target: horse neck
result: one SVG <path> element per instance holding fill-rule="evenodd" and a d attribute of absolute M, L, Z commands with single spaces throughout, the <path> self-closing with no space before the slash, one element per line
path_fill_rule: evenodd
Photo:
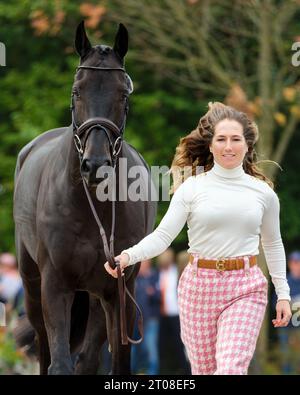
<path fill-rule="evenodd" d="M 62 154 L 65 159 L 65 175 L 67 179 L 66 181 L 71 183 L 74 187 L 81 183 L 80 164 L 78 153 L 75 147 L 73 136 L 73 131 L 71 125 L 67 130 L 65 135 L 61 146 Z"/>

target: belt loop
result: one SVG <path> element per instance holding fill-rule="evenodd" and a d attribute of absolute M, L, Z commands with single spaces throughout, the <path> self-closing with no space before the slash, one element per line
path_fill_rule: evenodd
<path fill-rule="evenodd" d="M 250 263 L 249 258 L 248 256 L 244 256 L 243 258 L 244 262 L 244 266 L 245 274 L 249 275 L 250 271 Z"/>

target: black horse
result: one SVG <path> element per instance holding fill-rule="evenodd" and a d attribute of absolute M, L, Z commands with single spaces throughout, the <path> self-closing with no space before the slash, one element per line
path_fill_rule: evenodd
<path fill-rule="evenodd" d="M 118 137 L 122 136 L 127 110 L 127 102 L 132 83 L 124 70 L 124 58 L 128 49 L 128 34 L 126 28 L 120 23 L 113 48 L 102 45 L 92 47 L 88 39 L 82 22 L 77 28 L 75 45 L 80 58 L 80 65 L 75 76 L 72 94 L 72 125 L 43 133 L 23 148 L 18 157 L 15 176 L 14 211 L 17 256 L 25 290 L 25 304 L 28 317 L 37 335 L 41 374 L 94 374 L 98 371 L 101 345 L 108 339 L 112 354 L 112 374 L 130 374 L 130 345 L 122 345 L 120 339 L 119 299 L 117 281 L 105 271 L 103 263 L 107 260 L 97 224 L 91 211 L 83 185 L 84 178 L 97 213 L 108 235 L 112 226 L 112 200 L 100 201 L 96 198 L 97 169 L 113 164 L 112 149 Z M 153 230 L 156 208 L 156 202 L 140 200 L 115 201 L 115 255 L 137 242 Z M 132 166 L 141 166 L 145 171 L 141 181 L 147 189 L 152 184 L 148 166 L 140 154 L 124 140 L 121 146 L 118 142 L 119 158 L 127 158 L 128 171 Z M 138 264 L 125 269 L 125 279 L 128 290 L 134 294 L 134 283 L 139 268 Z M 126 307 L 128 333 L 132 335 L 135 316 L 135 306 L 128 300 Z M 116 162 L 116 188 L 118 192 L 120 166 Z M 105 127 L 88 121 L 102 118 L 106 121 Z M 72 355 L 76 350 L 77 356 L 74 367 Z M 76 133 L 83 124 L 90 126 Z M 78 135 L 74 143 L 74 133 Z M 79 159 L 78 150 L 82 153 Z"/>

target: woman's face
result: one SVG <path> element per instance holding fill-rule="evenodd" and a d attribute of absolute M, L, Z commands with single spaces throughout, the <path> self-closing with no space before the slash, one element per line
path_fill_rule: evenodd
<path fill-rule="evenodd" d="M 214 135 L 210 147 L 210 152 L 212 152 L 215 161 L 221 166 L 225 168 L 230 169 L 234 168 L 240 165 L 243 161 L 245 155 L 248 150 L 247 144 L 243 134 L 243 128 L 241 124 L 237 121 L 228 119 L 224 119 L 216 124 Z"/>

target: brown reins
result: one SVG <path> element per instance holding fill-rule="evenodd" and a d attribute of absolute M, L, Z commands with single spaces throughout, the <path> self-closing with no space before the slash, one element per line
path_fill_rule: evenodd
<path fill-rule="evenodd" d="M 120 310 L 120 318 L 121 340 L 122 345 L 127 345 L 129 342 L 133 344 L 139 344 L 143 339 L 143 317 L 142 312 L 136 301 L 127 288 L 125 280 L 125 276 L 122 276 L 119 262 L 114 260 L 114 241 L 115 219 L 115 200 L 114 195 L 112 201 L 112 226 L 109 245 L 105 231 L 97 213 L 85 180 L 81 172 L 81 166 L 85 148 L 88 137 L 91 131 L 96 128 L 105 133 L 110 143 L 112 159 L 113 175 L 115 175 L 116 164 L 122 147 L 123 137 L 128 109 L 128 102 L 125 109 L 124 119 L 120 128 L 111 121 L 109 119 L 98 117 L 88 119 L 79 126 L 76 124 L 74 110 L 75 110 L 74 101 L 74 92 L 72 92 L 71 99 L 71 106 L 72 122 L 74 138 L 74 144 L 79 156 L 81 177 L 86 195 L 92 212 L 99 229 L 100 235 L 103 242 L 104 252 L 107 260 L 111 268 L 114 269 L 117 267 L 118 279 L 118 286 Z M 138 327 L 140 332 L 140 339 L 136 340 L 129 338 L 127 331 L 126 308 L 126 293 L 135 305 L 139 313 Z M 76 69 L 102 70 L 106 70 L 110 71 L 115 70 L 121 71 L 125 73 L 129 86 L 129 94 L 133 89 L 132 82 L 130 78 L 127 74 L 124 68 L 109 68 L 89 66 L 80 66 Z M 111 143 L 110 132 L 117 137 L 114 144 Z M 80 140 L 83 139 L 83 144 Z"/>

